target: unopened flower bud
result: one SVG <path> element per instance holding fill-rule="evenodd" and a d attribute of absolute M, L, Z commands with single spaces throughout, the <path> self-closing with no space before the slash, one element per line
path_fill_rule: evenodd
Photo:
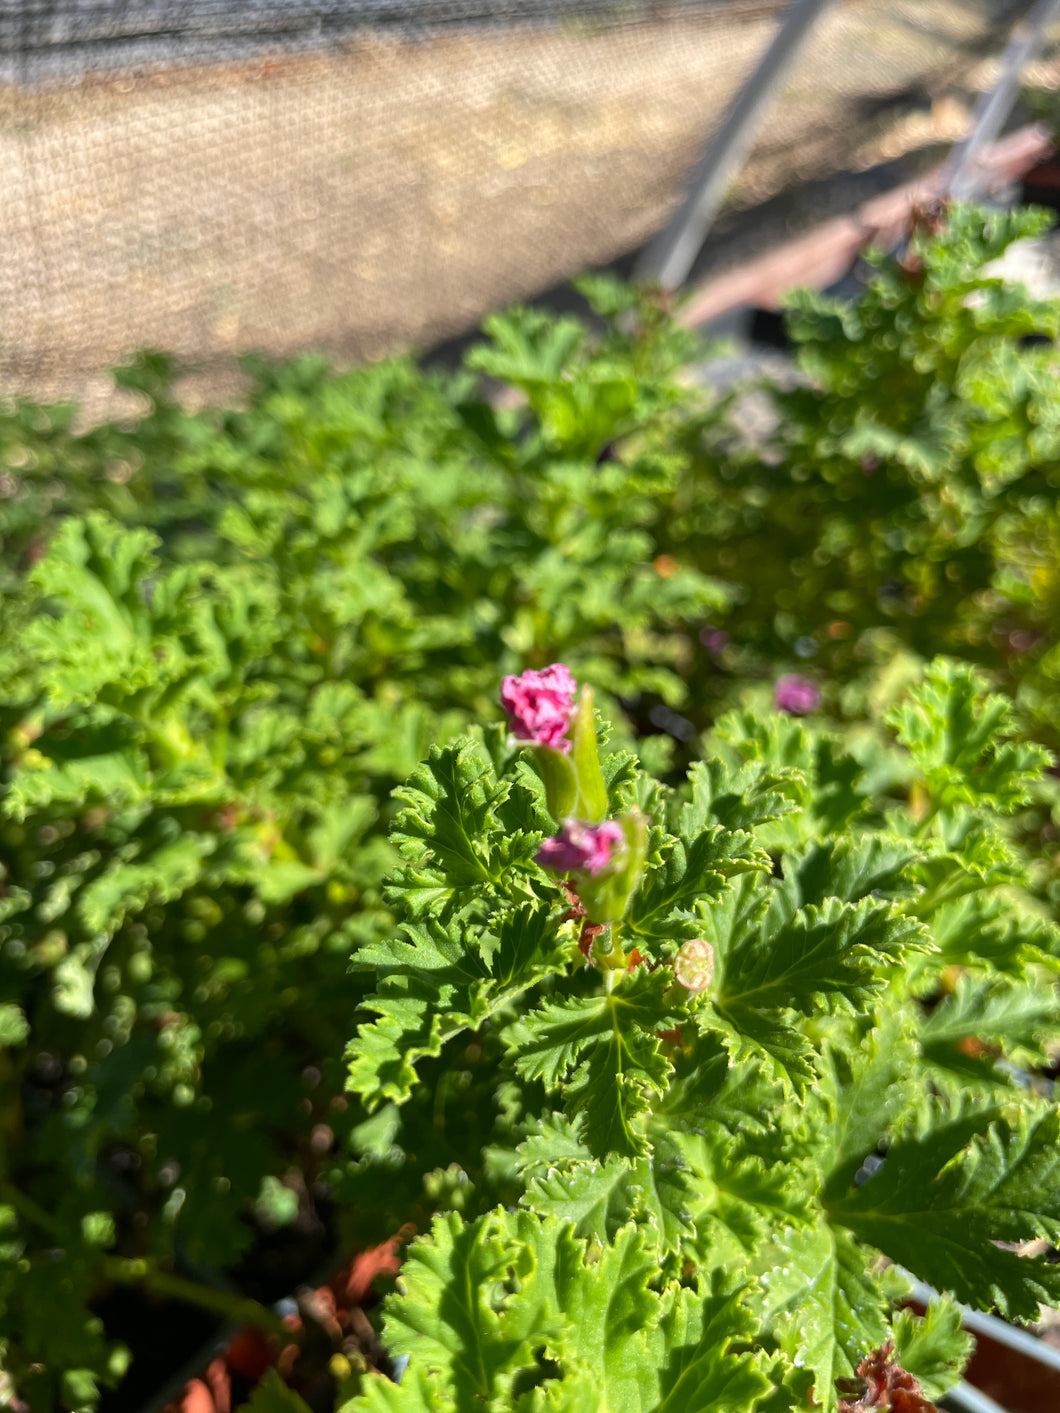
<path fill-rule="evenodd" d="M 776 708 L 790 715 L 804 715 L 815 711 L 820 704 L 820 690 L 812 680 L 797 674 L 790 674 L 781 677 L 776 683 L 774 702 Z"/>
<path fill-rule="evenodd" d="M 535 745 L 548 747 L 567 754 L 571 748 L 568 732 L 574 707 L 576 684 L 567 667 L 558 663 L 541 670 L 528 670 L 517 676 L 511 675 L 503 679 L 500 695 L 501 705 L 507 714 L 513 734 L 519 739 Z"/>
<path fill-rule="evenodd" d="M 713 946 L 704 939 L 697 938 L 683 944 L 674 960 L 674 971 L 677 982 L 690 992 L 699 993 L 706 991 L 710 987 L 713 977 L 715 960 Z"/>
<path fill-rule="evenodd" d="M 559 873 L 583 872 L 596 876 L 611 862 L 615 846 L 625 842 L 624 830 L 616 821 L 605 820 L 598 825 L 588 825 L 576 820 L 566 822 L 558 836 L 543 841 L 535 860 L 542 866 Z"/>

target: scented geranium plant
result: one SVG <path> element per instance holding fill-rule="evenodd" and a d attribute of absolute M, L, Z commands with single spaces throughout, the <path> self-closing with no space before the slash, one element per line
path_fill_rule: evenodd
<path fill-rule="evenodd" d="M 374 1166 L 399 1184 L 414 1155 L 425 1112 L 452 1134 L 481 1133 L 492 1110 L 492 1136 L 455 1159 L 431 1229 L 411 1245 L 381 1328 L 390 1354 L 409 1358 L 400 1384 L 372 1374 L 345 1404 L 347 1412 L 481 1409 L 592 1413 L 922 1410 L 956 1380 L 969 1350 L 954 1299 L 1026 1320 L 1060 1296 L 1060 1268 L 1013 1249 L 1028 1238 L 1060 1236 L 1060 1113 L 1028 1080 L 1060 1033 L 1057 930 L 1035 905 L 1009 823 L 1031 799 L 1048 755 L 1014 739 L 1009 707 L 968 668 L 939 660 L 890 714 L 886 733 L 854 757 L 792 714 L 726 716 L 680 788 L 655 781 L 631 754 L 601 746 L 590 692 L 559 665 L 505 680 L 501 695 L 511 723 L 433 750 L 402 790 L 393 840 L 404 859 L 388 885 L 401 928 L 354 958 L 377 982 L 349 1051 L 350 1087 L 374 1113 L 361 1130 L 365 1179 Z M 908 1270 L 943 1293 L 923 1319 L 901 1308 Z"/>
<path fill-rule="evenodd" d="M 1022 701 L 1042 740 L 1055 746 L 1056 503 L 1060 472 L 1060 398 L 1055 348 L 1060 302 L 1032 294 L 997 265 L 1016 242 L 1039 236 L 1051 217 L 1034 208 L 1000 211 L 958 205 L 919 212 L 907 247 L 896 254 L 868 252 L 869 280 L 852 298 L 800 290 L 787 301 L 794 367 L 758 390 L 772 416 L 757 417 L 752 438 L 732 416 L 686 425 L 692 469 L 677 488 L 668 522 L 670 554 L 730 582 L 736 607 L 702 638 L 714 688 L 785 662 L 808 666 L 835 689 L 904 649 L 927 659 L 943 651 L 1003 673 L 1013 692 L 1027 679 Z"/>
<path fill-rule="evenodd" d="M 592 338 L 580 323 L 518 311 L 490 322 L 491 336 L 458 372 L 423 372 L 405 358 L 339 374 L 311 357 L 277 368 L 247 360 L 253 379 L 242 407 L 186 413 L 175 399 L 170 360 L 145 354 L 121 376 L 148 410 L 136 421 L 78 431 L 68 410 L 0 403 L 0 1398 L 37 1413 L 91 1410 L 103 1386 L 146 1377 L 128 1285 L 153 1302 L 177 1301 L 245 1320 L 247 1295 L 272 1298 L 310 1274 L 327 1251 L 377 1241 L 387 1186 L 373 1192 L 346 1140 L 358 1117 L 343 1092 L 348 1018 L 362 998 L 349 955 L 394 927 L 380 884 L 391 866 L 392 791 L 428 749 L 489 712 L 498 674 L 564 656 L 615 696 L 685 702 L 688 635 L 724 601 L 717 587 L 694 570 L 655 565 L 660 500 L 679 468 L 657 451 L 679 406 L 695 397 L 677 375 L 687 341 L 646 305 L 633 331 Z M 478 394 L 479 372 L 510 380 L 527 401 L 498 413 Z M 422 1167 L 446 1169 L 452 1155 L 441 1139 L 433 1157 L 416 1145 Z M 596 300 L 621 313 L 622 292 L 597 281 Z M 292 1268 L 277 1278 L 268 1249 L 283 1244 Z"/>

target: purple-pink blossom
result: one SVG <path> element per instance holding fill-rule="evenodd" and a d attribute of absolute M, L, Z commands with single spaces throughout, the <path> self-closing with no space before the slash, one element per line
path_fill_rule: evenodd
<path fill-rule="evenodd" d="M 565 664 L 557 663 L 540 670 L 528 670 L 517 676 L 509 675 L 503 679 L 500 695 L 501 704 L 508 716 L 513 734 L 519 739 L 567 753 L 572 749 L 567 735 L 573 710 L 576 687 L 575 681 Z"/>
<path fill-rule="evenodd" d="M 803 715 L 815 711 L 820 705 L 821 696 L 819 688 L 812 680 L 797 674 L 789 674 L 781 677 L 775 685 L 774 702 L 776 708 L 791 715 Z"/>
<path fill-rule="evenodd" d="M 708 625 L 699 631 L 699 639 L 710 651 L 716 654 L 720 654 L 730 645 L 731 639 L 729 633 L 724 630 Z"/>
<path fill-rule="evenodd" d="M 594 875 L 598 874 L 610 863 L 615 846 L 626 839 L 621 825 L 612 820 L 606 820 L 596 826 L 570 820 L 562 828 L 558 836 L 543 841 L 535 860 L 541 865 L 559 873 L 584 872 Z"/>

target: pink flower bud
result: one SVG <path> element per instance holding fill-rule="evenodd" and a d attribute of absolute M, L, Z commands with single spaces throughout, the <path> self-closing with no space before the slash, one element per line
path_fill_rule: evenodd
<path fill-rule="evenodd" d="M 596 826 L 574 821 L 566 823 L 558 836 L 544 841 L 536 856 L 536 861 L 542 866 L 559 873 L 582 872 L 597 876 L 610 862 L 615 845 L 624 843 L 625 835 L 621 825 L 612 820 L 606 820 Z"/>
<path fill-rule="evenodd" d="M 508 716 L 513 734 L 521 740 L 569 753 L 571 744 L 567 737 L 574 705 L 576 684 L 566 665 L 556 663 L 542 670 L 527 670 L 518 676 L 510 675 L 503 679 L 500 695 L 501 704 Z"/>
<path fill-rule="evenodd" d="M 796 674 L 781 676 L 775 686 L 774 703 L 776 708 L 791 715 L 803 715 L 815 711 L 820 704 L 820 691 L 816 684 L 809 679 Z"/>

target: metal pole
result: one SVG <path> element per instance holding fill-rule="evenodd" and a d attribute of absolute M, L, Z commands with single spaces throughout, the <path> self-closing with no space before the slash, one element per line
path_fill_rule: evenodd
<path fill-rule="evenodd" d="M 717 134 L 709 141 L 692 174 L 684 203 L 666 228 L 652 241 L 634 270 L 637 277 L 654 279 L 670 290 L 684 282 L 722 203 L 733 174 L 746 158 L 775 95 L 779 80 L 791 64 L 819 14 L 832 0 L 793 0 L 768 49 L 730 107 Z"/>
<path fill-rule="evenodd" d="M 962 1381 L 942 1399 L 942 1407 L 953 1410 L 953 1413 L 1006 1413 L 1005 1409 L 1000 1406 L 997 1402 L 966 1382 Z"/>
<path fill-rule="evenodd" d="M 953 150 L 943 171 L 942 190 L 957 200 L 969 200 L 976 194 L 983 178 L 975 166 L 982 149 L 997 137 L 1019 94 L 1022 70 L 1043 45 L 1047 25 L 1060 14 L 1060 0 L 1039 0 L 1015 26 L 1001 59 L 999 76 L 993 88 L 979 96 L 973 112 L 968 135 Z"/>

